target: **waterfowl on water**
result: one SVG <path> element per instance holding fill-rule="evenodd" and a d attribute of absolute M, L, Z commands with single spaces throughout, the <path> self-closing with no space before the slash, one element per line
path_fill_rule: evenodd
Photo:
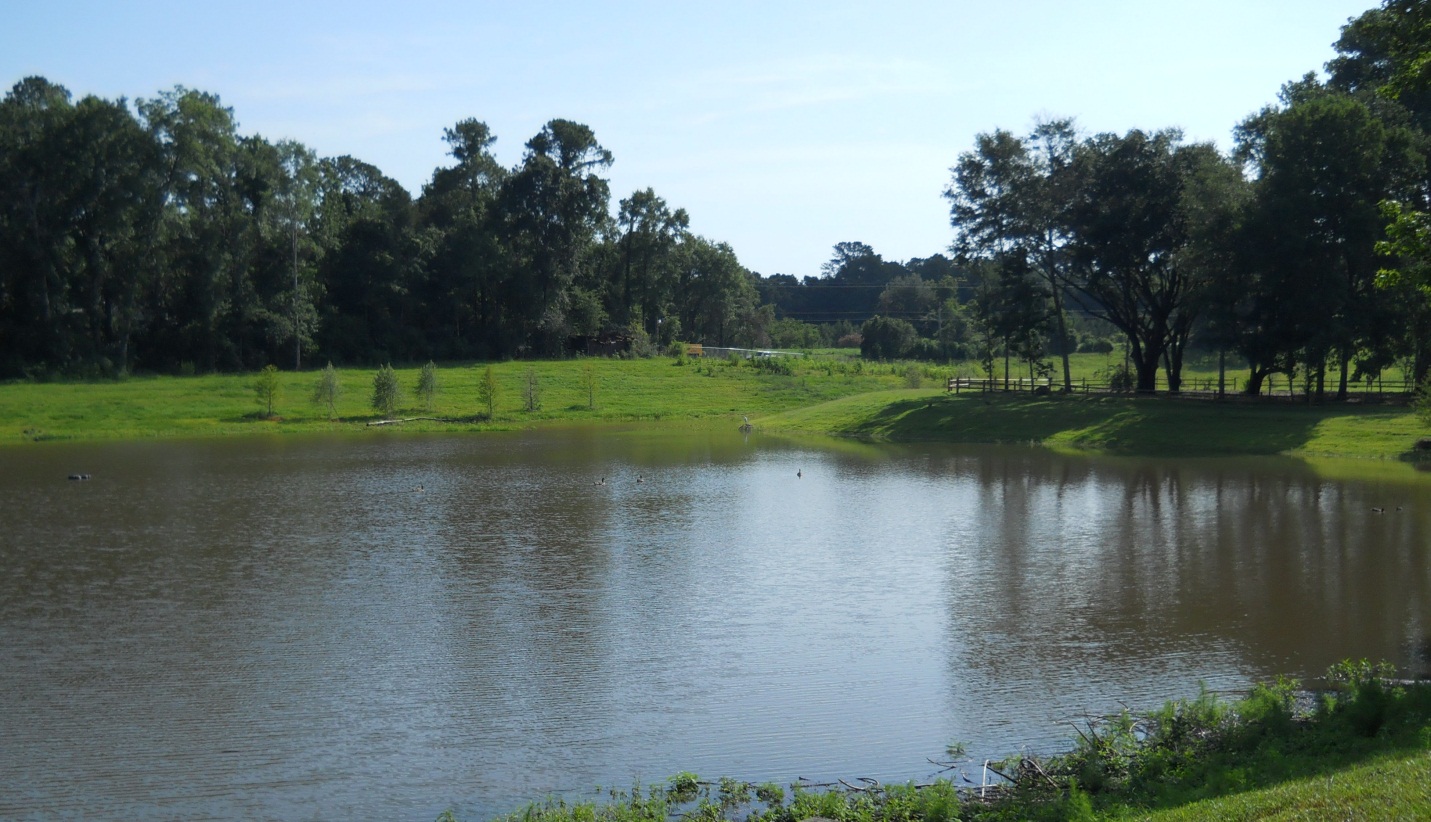
<path fill-rule="evenodd" d="M 638 483 L 644 483 L 644 478 L 643 476 L 638 474 L 638 477 L 636 481 Z"/>
<path fill-rule="evenodd" d="M 797 469 L 797 475 L 796 473 L 797 478 L 802 478 L 803 474 L 802 473 L 802 469 Z"/>
<path fill-rule="evenodd" d="M 1379 514 L 1384 513 L 1385 509 L 1382 507 L 1372 507 L 1371 510 L 1374 513 Z"/>
<path fill-rule="evenodd" d="M 89 480 L 92 476 L 87 473 L 73 473 L 68 475 L 68 480 L 76 481 Z"/>

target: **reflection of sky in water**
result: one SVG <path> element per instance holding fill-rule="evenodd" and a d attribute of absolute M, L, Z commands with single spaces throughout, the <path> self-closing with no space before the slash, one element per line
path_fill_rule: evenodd
<path fill-rule="evenodd" d="M 680 769 L 754 779 L 927 778 L 948 742 L 962 740 L 974 756 L 1059 748 L 1075 718 L 1214 689 L 1233 689 L 1280 672 L 1310 676 L 1346 655 L 1416 663 L 1411 651 L 1429 634 L 1428 485 L 1420 480 L 1329 483 L 1292 460 L 1146 462 L 1063 457 L 1032 448 L 816 448 L 726 433 L 554 432 L 491 436 L 323 438 L 22 448 L 0 453 L 0 492 L 13 501 L 0 532 L 0 654 L 0 686 L 20 706 L 0 721 L 0 817 L 83 808 L 99 815 L 370 816 L 430 819 L 446 806 L 480 819 L 546 793 L 660 780 Z M 66 484 L 64 475 L 85 468 L 95 480 Z"/>

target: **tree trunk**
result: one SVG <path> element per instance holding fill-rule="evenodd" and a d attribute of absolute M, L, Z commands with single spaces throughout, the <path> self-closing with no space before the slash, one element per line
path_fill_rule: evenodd
<path fill-rule="evenodd" d="M 1071 392 L 1071 377 L 1069 347 L 1070 342 L 1067 335 L 1066 322 L 1062 306 L 1062 302 L 1056 282 L 1052 284 L 1053 303 L 1060 345 L 1060 354 L 1063 373 L 1064 392 Z"/>
<path fill-rule="evenodd" d="M 1180 393 L 1181 383 L 1182 351 L 1181 346 L 1170 346 L 1164 352 L 1164 361 L 1169 393 Z"/>
<path fill-rule="evenodd" d="M 1131 355 L 1136 375 L 1136 392 L 1141 393 L 1155 393 L 1156 387 L 1158 370 L 1162 356 L 1162 351 L 1154 348 L 1144 348 L 1135 341 L 1132 341 Z"/>
<path fill-rule="evenodd" d="M 1263 384 L 1269 372 L 1255 367 L 1250 369 L 1248 379 L 1244 389 L 1244 393 L 1250 396 L 1260 396 Z"/>
<path fill-rule="evenodd" d="M 1220 400 L 1225 398 L 1226 356 L 1226 351 L 1220 348 L 1218 362 L 1218 383 L 1217 398 Z"/>
<path fill-rule="evenodd" d="M 1338 400 L 1343 401 L 1347 399 L 1348 393 L 1349 363 L 1351 358 L 1349 353 L 1339 351 L 1340 367 L 1337 396 Z"/>

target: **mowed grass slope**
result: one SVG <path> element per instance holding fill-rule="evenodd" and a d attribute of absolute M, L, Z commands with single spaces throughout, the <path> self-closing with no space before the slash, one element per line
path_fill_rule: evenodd
<path fill-rule="evenodd" d="M 1247 820 L 1265 820 L 1269 822 L 1316 822 L 1320 820 L 1420 820 L 1431 818 L 1431 750 L 1389 753 L 1342 769 L 1269 787 L 1201 801 L 1176 808 L 1150 812 L 1132 808 L 1106 815 L 1107 819 L 1147 820 L 1151 822 L 1243 822 Z"/>
<path fill-rule="evenodd" d="M 1396 458 L 1410 452 L 1426 428 L 1406 407 L 1195 400 L 1159 397 L 961 393 L 953 396 L 936 390 L 890 390 L 856 395 L 781 413 L 760 421 L 767 430 L 832 434 L 873 440 L 990 443 L 1040 443 L 1051 447 L 1130 455 L 1329 455 L 1370 458 Z"/>

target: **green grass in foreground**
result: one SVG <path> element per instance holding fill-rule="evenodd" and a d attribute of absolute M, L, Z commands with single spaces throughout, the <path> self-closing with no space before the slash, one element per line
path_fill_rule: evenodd
<path fill-rule="evenodd" d="M 1056 448 L 1117 454 L 1158 456 L 1278 454 L 1393 459 L 1407 456 L 1425 428 L 1405 406 L 1247 402 L 1094 395 L 944 394 L 943 381 L 969 367 L 867 363 L 840 357 L 770 361 L 582 359 L 491 364 L 500 387 L 496 413 L 489 420 L 477 393 L 486 363 L 441 366 L 438 392 L 432 409 L 421 407 L 415 392 L 418 368 L 398 369 L 404 399 L 396 417 L 438 417 L 444 421 L 415 420 L 401 425 L 407 431 L 473 431 L 550 425 L 632 421 L 753 420 L 762 431 L 839 436 L 874 441 L 985 443 L 1039 443 Z M 113 439 L 359 430 L 381 417 L 369 407 L 374 369 L 340 369 L 341 394 L 334 419 L 310 400 L 319 372 L 280 372 L 280 392 L 273 419 L 263 417 L 254 390 L 255 375 L 213 375 L 190 377 L 136 377 L 119 381 L 0 384 L 0 443 L 45 439 Z M 524 388 L 529 370 L 540 388 L 540 408 L 524 410 Z M 1075 372 L 1094 372 L 1105 360 L 1098 355 L 1078 355 Z M 904 388 L 911 366 L 925 387 Z M 584 384 L 589 368 L 595 382 L 595 403 Z"/>
<path fill-rule="evenodd" d="M 1130 812 L 1128 818 L 1145 819 L 1154 822 L 1209 822 L 1259 820 L 1411 820 L 1431 818 L 1431 752 L 1419 751 L 1380 755 L 1351 767 L 1258 790 L 1197 802 L 1183 807 L 1146 814 Z"/>
<path fill-rule="evenodd" d="M 783 788 L 772 784 L 752 785 L 728 778 L 705 784 L 688 772 L 673 777 L 665 784 L 612 793 L 604 802 L 571 802 L 555 799 L 537 803 L 505 818 L 504 822 L 662 822 L 677 818 L 707 822 L 798 822 L 816 816 L 848 822 L 1003 822 L 1007 820 L 1068 820 L 1431 819 L 1431 683 L 1397 684 L 1370 664 L 1346 662 L 1329 672 L 1338 690 L 1316 696 L 1311 709 L 1298 707 L 1305 699 L 1289 681 L 1256 688 L 1248 698 L 1230 704 L 1204 692 L 1197 699 L 1172 703 L 1145 717 L 1121 715 L 1087 725 L 1070 753 L 1044 760 L 1017 757 L 994 767 L 1014 780 L 991 799 L 943 779 L 929 785 L 882 785 L 865 781 L 840 786 Z"/>

